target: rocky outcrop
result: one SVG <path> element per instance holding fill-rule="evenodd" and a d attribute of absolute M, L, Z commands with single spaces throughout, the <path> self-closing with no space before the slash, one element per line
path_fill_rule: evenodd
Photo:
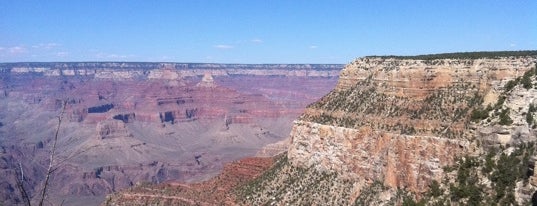
<path fill-rule="evenodd" d="M 535 67 L 535 57 L 508 57 L 489 59 L 461 59 L 409 60 L 377 57 L 379 58 L 361 58 L 346 66 L 342 72 L 336 89 L 318 102 L 309 107 L 299 121 L 295 122 L 291 135 L 292 140 L 288 155 L 293 165 L 306 168 L 312 167 L 323 172 L 334 172 L 354 180 L 365 179 L 372 181 L 381 181 L 384 185 L 394 188 L 405 188 L 412 192 L 421 193 L 427 190 L 431 180 L 441 181 L 444 167 L 455 163 L 456 158 L 464 154 L 474 154 L 478 149 L 476 143 L 471 141 L 476 138 L 470 127 L 470 111 L 482 106 L 483 97 L 502 88 L 506 81 L 514 79 Z"/>
<path fill-rule="evenodd" d="M 507 81 L 522 75 L 526 71 L 533 67 L 533 58 L 505 58 L 495 59 L 459 60 L 444 59 L 431 61 L 419 60 L 406 60 L 379 58 L 361 58 L 345 67 L 335 90 L 326 96 L 319 102 L 308 108 L 302 118 L 306 121 L 351 128 L 359 128 L 363 126 L 371 127 L 375 130 L 407 134 L 416 134 L 431 135 L 452 138 L 469 138 L 467 119 L 469 110 L 482 104 L 482 99 L 487 97 L 489 101 L 496 101 L 493 97 Z"/>
<path fill-rule="evenodd" d="M 214 82 L 214 80 L 211 74 L 209 73 L 205 73 L 203 77 L 199 83 L 196 85 L 199 87 L 214 87 L 216 86 Z"/>
<path fill-rule="evenodd" d="M 526 71 L 532 68 L 534 64 L 534 57 L 505 57 L 473 59 L 445 59 L 427 60 L 405 59 L 378 57 L 372 57 L 368 58 L 360 58 L 347 65 L 340 75 L 340 79 L 336 88 L 338 92 L 349 88 L 358 83 L 368 79 L 381 85 L 378 89 L 389 95 L 409 97 L 422 99 L 432 92 L 441 89 L 445 89 L 456 84 L 469 83 L 472 88 L 483 90 L 495 86 L 497 81 L 507 81 L 522 75 Z"/>
<path fill-rule="evenodd" d="M 490 117 L 484 121 L 478 122 L 480 123 L 477 127 L 478 137 L 486 147 L 496 147 L 510 145 L 518 145 L 535 141 L 535 135 L 537 134 L 535 130 L 533 121 L 535 118 L 535 105 L 537 105 L 537 89 L 533 87 L 525 88 L 521 85 L 517 85 L 511 91 L 501 93 L 499 91 L 495 96 L 496 102 L 491 102 L 490 105 L 495 105 L 496 109 L 494 112 L 490 111 Z M 508 118 L 512 121 L 508 124 L 500 124 L 500 115 L 496 115 L 494 114 L 509 110 Z M 502 104 L 500 105 L 497 103 L 499 100 Z M 532 85 L 537 82 L 533 80 Z"/>
<path fill-rule="evenodd" d="M 367 182 L 382 181 L 384 185 L 396 188 L 404 188 L 416 192 L 424 192 L 428 187 L 429 182 L 433 180 L 441 181 L 443 167 L 454 164 L 456 158 L 468 151 L 469 141 L 465 140 L 458 140 L 429 136 L 418 136 L 395 134 L 382 131 L 375 131 L 370 128 L 364 127 L 360 129 L 354 129 L 301 121 L 296 121 L 291 133 L 292 141 L 288 154 L 289 160 L 293 165 L 304 168 L 312 168 L 324 173 L 337 173 L 342 178 L 352 180 L 363 179 Z"/>
<path fill-rule="evenodd" d="M 125 124 L 123 121 L 113 120 L 105 120 L 107 121 L 102 121 L 97 124 L 97 128 L 96 128 L 98 136 L 98 139 L 106 139 L 122 137 L 132 137 L 132 133 L 131 135 L 125 126 Z"/>
<path fill-rule="evenodd" d="M 290 143 L 290 139 L 286 138 L 286 139 L 270 144 L 265 145 L 262 149 L 257 152 L 256 157 L 273 157 L 277 155 L 287 151 Z"/>

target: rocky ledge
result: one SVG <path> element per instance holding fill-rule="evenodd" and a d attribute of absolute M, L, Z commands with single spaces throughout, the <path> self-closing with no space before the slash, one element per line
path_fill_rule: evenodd
<path fill-rule="evenodd" d="M 361 58 L 346 66 L 342 72 L 336 89 L 308 108 L 299 121 L 295 123 L 291 136 L 292 140 L 288 158 L 296 165 L 303 167 L 315 167 L 322 171 L 329 171 L 347 174 L 351 179 L 361 178 L 384 181 L 387 186 L 406 188 L 414 192 L 422 192 L 428 188 L 428 182 L 435 180 L 439 181 L 442 176 L 442 167 L 453 164 L 457 156 L 477 150 L 470 142 L 476 136 L 469 127 L 471 110 L 482 105 L 484 97 L 490 98 L 496 95 L 506 82 L 520 76 L 535 66 L 535 57 L 513 57 L 469 59 L 412 60 L 375 57 L 377 58 Z"/>
<path fill-rule="evenodd" d="M 127 190 L 108 196 L 103 205 L 151 205 L 155 204 L 162 205 L 235 205 L 236 198 L 233 191 L 247 182 L 253 180 L 269 168 L 274 163 L 273 158 L 246 158 L 226 165 L 220 175 L 201 183 L 191 184 L 186 184 L 172 181 L 157 185 L 141 184 Z"/>

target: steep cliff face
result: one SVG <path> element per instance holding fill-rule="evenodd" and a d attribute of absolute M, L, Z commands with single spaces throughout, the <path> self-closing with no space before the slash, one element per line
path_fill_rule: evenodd
<path fill-rule="evenodd" d="M 336 172 L 353 179 L 360 178 L 383 181 L 385 185 L 397 188 L 406 188 L 413 192 L 424 192 L 432 180 L 440 181 L 445 166 L 452 165 L 457 157 L 477 150 L 476 145 L 471 144 L 471 140 L 475 138 L 469 127 L 471 110 L 480 106 L 484 97 L 502 85 L 502 81 L 513 79 L 534 67 L 535 58 L 506 58 L 468 60 L 442 59 L 430 61 L 375 58 L 360 58 L 345 67 L 335 90 L 308 108 L 299 121 L 295 123 L 291 135 L 292 141 L 289 151 L 289 159 L 294 165 L 307 168 L 312 167 L 324 172 Z"/>
<path fill-rule="evenodd" d="M 469 109 L 480 105 L 483 98 L 488 97 L 492 98 L 497 91 L 504 83 L 521 75 L 534 66 L 533 58 L 511 58 L 505 57 L 500 59 L 452 60 L 448 59 L 430 60 L 408 60 L 377 58 L 361 58 L 346 66 L 342 73 L 336 89 L 318 102 L 309 107 L 301 118 L 306 121 L 351 128 L 359 128 L 366 125 L 377 131 L 385 131 L 393 133 L 431 135 L 451 138 L 468 137 L 464 133 Z"/>
<path fill-rule="evenodd" d="M 443 138 L 432 136 L 420 136 L 393 134 L 382 131 L 374 131 L 366 127 L 355 129 L 326 125 L 310 122 L 296 121 L 291 133 L 292 143 L 288 153 L 289 160 L 293 165 L 304 168 L 313 168 L 319 172 L 330 173 L 338 173 L 341 178 L 352 180 L 362 179 L 366 182 L 381 181 L 387 186 L 395 188 L 406 188 L 415 192 L 423 192 L 428 187 L 428 183 L 432 180 L 440 181 L 442 176 L 442 167 L 453 164 L 456 158 L 468 150 L 468 141 Z"/>
<path fill-rule="evenodd" d="M 534 142 L 536 138 L 530 127 L 535 123 L 525 123 L 522 117 L 528 113 L 528 106 L 534 102 L 535 95 L 532 88 L 526 90 L 517 85 L 513 91 L 505 92 L 508 82 L 521 81 L 522 76 L 533 75 L 536 59 L 535 55 L 472 59 L 439 59 L 427 60 L 381 57 L 360 58 L 345 67 L 336 88 L 319 101 L 309 106 L 301 117 L 295 122 L 290 136 L 291 140 L 287 156 L 290 166 L 315 171 L 301 177 L 309 179 L 325 175 L 333 177 L 333 183 L 349 190 L 342 198 L 347 199 L 348 203 L 370 201 L 386 204 L 401 197 L 398 189 L 409 192 L 419 199 L 429 194 L 431 184 L 450 179 L 455 188 L 462 187 L 468 183 L 457 183 L 457 172 L 447 169 L 454 165 L 460 173 L 462 167 L 461 159 L 477 158 L 480 163 L 489 149 L 500 150 L 514 146 L 509 151 L 518 150 L 519 145 Z M 248 205 L 268 201 L 283 203 L 296 201 L 298 197 L 316 199 L 315 195 L 305 192 L 301 195 L 281 193 L 266 196 L 261 193 L 291 187 L 284 182 L 279 182 L 284 186 L 275 186 L 277 181 L 288 177 L 282 174 L 263 180 L 259 190 L 243 195 Z M 475 200 L 466 196 L 456 196 L 447 183 L 441 185 L 448 197 L 456 197 L 469 202 Z M 330 187 L 321 181 L 292 186 L 309 188 Z M 507 125 L 502 125 L 502 112 L 511 109 L 511 113 L 506 114 L 513 120 Z M 527 158 L 533 151 L 521 149 L 513 159 Z M 525 194 L 516 193 L 519 203 L 532 190 L 521 186 L 519 191 L 526 190 Z M 382 189 L 371 199 L 364 198 L 374 190 L 379 184 Z M 488 111 L 486 119 L 475 115 L 481 111 Z M 497 184 L 494 179 L 481 178 L 483 182 Z M 492 109 L 486 110 L 487 105 L 497 105 Z M 491 175 L 478 173 L 479 178 Z M 486 192 L 491 188 L 479 190 Z M 324 201 L 318 198 L 318 204 Z"/>

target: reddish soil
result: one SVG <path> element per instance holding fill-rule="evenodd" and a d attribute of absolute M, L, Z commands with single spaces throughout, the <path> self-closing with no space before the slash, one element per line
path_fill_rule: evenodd
<path fill-rule="evenodd" d="M 187 184 L 173 181 L 156 185 L 141 185 L 114 195 L 103 204 L 108 205 L 122 205 L 128 203 L 129 205 L 136 204 L 141 205 L 156 202 L 162 203 L 166 205 L 235 205 L 235 197 L 233 193 L 234 189 L 259 176 L 273 164 L 273 158 L 265 158 L 251 157 L 227 164 L 224 168 L 221 174 L 205 182 L 192 184 Z"/>

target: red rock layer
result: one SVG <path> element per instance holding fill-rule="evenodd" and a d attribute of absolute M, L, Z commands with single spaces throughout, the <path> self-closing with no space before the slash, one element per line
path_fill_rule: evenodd
<path fill-rule="evenodd" d="M 233 189 L 257 177 L 270 167 L 273 162 L 273 158 L 247 158 L 225 165 L 221 174 L 205 182 L 193 184 L 188 184 L 176 182 L 171 182 L 155 185 L 140 185 L 122 192 L 109 196 L 103 205 L 145 205 L 155 203 L 167 205 L 235 205 L 235 198 L 233 193 Z"/>

